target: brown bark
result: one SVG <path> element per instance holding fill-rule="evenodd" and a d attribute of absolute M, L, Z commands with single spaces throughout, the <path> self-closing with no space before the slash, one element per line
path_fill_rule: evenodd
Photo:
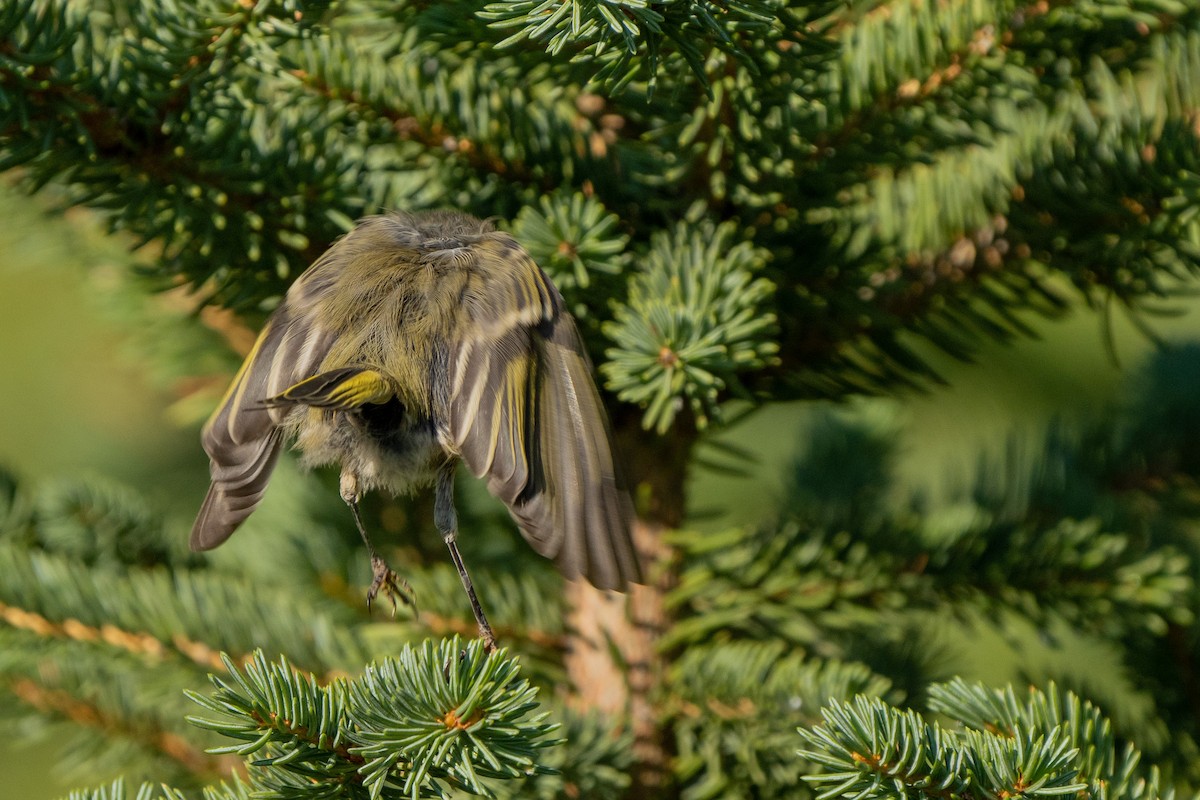
<path fill-rule="evenodd" d="M 655 690 L 661 684 L 663 664 L 655 645 L 667 622 L 663 601 L 665 584 L 634 586 L 627 595 L 600 591 L 581 581 L 568 583 L 569 635 L 565 663 L 574 691 L 572 701 L 576 707 L 612 715 L 627 714 L 635 736 L 633 790 L 632 796 L 659 796 L 668 781 L 668 767 L 660 721 L 654 700 Z M 663 526 L 639 520 L 634 529 L 635 541 L 647 564 L 666 564 L 667 548 L 660 543 Z"/>
<path fill-rule="evenodd" d="M 663 599 L 676 580 L 671 549 L 663 542 L 662 533 L 682 524 L 687 461 L 696 432 L 684 423 L 664 439 L 640 429 L 640 418 L 632 415 L 617 427 L 618 444 L 627 458 L 640 516 L 634 527 L 634 539 L 645 569 L 646 585 L 634 586 L 626 596 L 600 591 L 581 581 L 568 583 L 569 635 L 565 663 L 574 690 L 573 701 L 576 707 L 608 714 L 627 714 L 635 736 L 635 760 L 630 797 L 671 797 L 668 758 L 669 747 L 656 697 L 664 676 L 664 663 L 656 645 L 669 620 Z"/>

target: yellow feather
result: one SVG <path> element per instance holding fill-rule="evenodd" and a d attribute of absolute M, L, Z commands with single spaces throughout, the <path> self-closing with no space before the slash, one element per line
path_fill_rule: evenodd
<path fill-rule="evenodd" d="M 333 394 L 339 401 L 339 405 L 343 407 L 354 407 L 372 403 L 384 403 L 394 394 L 387 379 L 378 372 L 371 370 L 366 370 L 353 376 L 336 387 Z"/>
<path fill-rule="evenodd" d="M 229 408 L 227 427 L 229 435 L 233 438 L 239 410 L 244 406 L 244 394 L 246 387 L 245 377 L 252 368 L 263 343 L 271 329 L 269 322 L 260 333 L 250 351 L 218 405 L 202 428 L 202 436 L 207 437 L 209 433 L 224 409 Z"/>

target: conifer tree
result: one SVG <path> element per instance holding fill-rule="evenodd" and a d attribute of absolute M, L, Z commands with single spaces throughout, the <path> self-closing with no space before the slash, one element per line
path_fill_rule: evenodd
<path fill-rule="evenodd" d="M 481 543 L 479 584 L 506 650 L 490 656 L 461 637 L 473 629 L 452 569 L 423 547 L 421 506 L 403 512 L 419 615 L 382 622 L 361 609 L 362 561 L 350 528 L 312 498 L 322 477 L 284 476 L 290 513 L 260 523 L 268 579 L 247 565 L 187 555 L 136 491 L 72 480 L 34 486 L 11 474 L 0 489 L 0 674 L 8 705 L 65 731 L 72 761 L 121 765 L 129 779 L 76 797 L 205 798 L 498 796 L 579 797 L 1000 797 L 1075 794 L 1151 799 L 1200 782 L 1195 511 L 1199 428 L 1185 383 L 1200 375 L 1191 349 L 1161 359 L 1134 404 L 1088 426 L 1051 430 L 1038 458 L 981 466 L 968 519 L 936 520 L 919 505 L 888 502 L 890 441 L 840 411 L 821 412 L 776 515 L 758 528 L 703 535 L 685 529 L 685 478 L 734 399 L 748 404 L 890 393 L 939 381 L 914 340 L 968 358 L 980 341 L 1027 334 L 1027 319 L 1084 304 L 1140 318 L 1157 302 L 1183 293 L 1200 266 L 1200 8 L 1183 0 L 609 1 L 11 0 L 0 6 L 0 169 L 64 206 L 84 206 L 138 251 L 137 272 L 146 289 L 193 291 L 200 312 L 163 336 L 160 357 L 186 375 L 186 352 L 223 353 L 226 368 L 205 383 L 210 406 L 238 360 L 237 350 L 297 275 L 360 216 L 386 209 L 460 208 L 508 228 L 551 275 L 582 325 L 637 492 L 639 545 L 652 564 L 650 585 L 617 602 L 561 579 L 518 544 L 493 506 L 469 503 L 462 524 Z M 1127 674 L 1115 689 L 1035 678 L 1039 689 L 987 688 L 949 675 L 929 628 L 945 615 L 1062 630 L 1109 643 Z"/>

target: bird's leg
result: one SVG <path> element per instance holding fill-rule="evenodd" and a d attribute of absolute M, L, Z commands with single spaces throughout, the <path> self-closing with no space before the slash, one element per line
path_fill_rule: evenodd
<path fill-rule="evenodd" d="M 407 581 L 399 577 L 376 551 L 363 524 L 358 504 L 361 495 L 358 489 L 358 481 L 353 473 L 343 471 L 340 481 L 340 494 L 350 508 L 357 528 L 370 555 L 373 577 L 372 583 L 367 592 L 366 602 L 369 611 L 375 598 L 382 588 L 393 605 L 393 616 L 398 606 L 397 598 L 405 604 L 415 607 Z"/>
<path fill-rule="evenodd" d="M 449 460 L 440 467 L 437 475 L 435 501 L 435 523 L 443 537 L 467 594 L 486 650 L 490 652 L 496 651 L 496 639 L 483 611 L 464 563 L 456 544 L 457 530 L 457 516 L 454 504 L 454 479 L 455 461 Z"/>

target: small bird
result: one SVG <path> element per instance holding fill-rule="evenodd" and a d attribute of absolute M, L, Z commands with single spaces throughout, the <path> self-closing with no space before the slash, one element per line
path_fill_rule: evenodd
<path fill-rule="evenodd" d="M 622 590 L 641 575 L 631 536 L 632 503 L 615 464 L 611 433 L 578 330 L 557 289 L 513 236 L 462 212 L 437 211 L 367 216 L 327 251 L 290 288 L 283 303 L 273 312 L 219 406 L 203 429 L 202 444 L 210 459 L 212 482 L 190 534 L 191 549 L 207 550 L 222 544 L 261 502 L 283 442 L 293 440 L 306 466 L 340 464 L 340 492 L 371 555 L 373 574 L 367 605 L 383 587 L 395 600 L 397 576 L 373 548 L 357 506 L 364 492 L 378 488 L 399 494 L 435 484 L 435 520 L 468 595 L 485 645 L 494 650 L 495 640 L 456 545 L 457 523 L 453 495 L 454 473 L 460 459 L 507 506 L 525 539 L 539 554 L 554 559 L 566 578 L 584 577 L 597 588 Z"/>

